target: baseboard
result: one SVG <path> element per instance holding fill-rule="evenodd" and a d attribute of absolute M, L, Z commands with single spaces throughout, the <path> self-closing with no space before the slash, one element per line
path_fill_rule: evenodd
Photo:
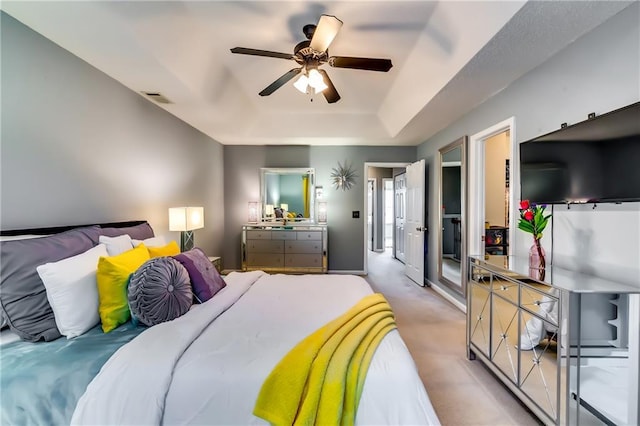
<path fill-rule="evenodd" d="M 366 275 L 365 271 L 363 270 L 330 270 L 329 269 L 328 274 L 341 274 L 354 275 L 358 275 L 362 276 Z"/>
<path fill-rule="evenodd" d="M 466 305 L 462 303 L 456 299 L 445 290 L 443 289 L 437 284 L 429 280 L 427 280 L 433 290 L 461 311 L 466 314 Z"/>

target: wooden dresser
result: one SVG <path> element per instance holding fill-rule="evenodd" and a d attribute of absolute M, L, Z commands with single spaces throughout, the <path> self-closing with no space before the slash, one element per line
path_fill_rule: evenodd
<path fill-rule="evenodd" d="M 327 225 L 281 225 L 261 224 L 259 225 L 244 225 L 242 231 L 242 267 L 243 271 L 260 270 L 268 272 L 303 273 L 327 273 Z"/>

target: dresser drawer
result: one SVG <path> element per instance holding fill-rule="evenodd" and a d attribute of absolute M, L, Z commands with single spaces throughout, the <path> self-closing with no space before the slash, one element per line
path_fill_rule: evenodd
<path fill-rule="evenodd" d="M 321 240 L 322 238 L 322 232 L 320 231 L 297 231 L 297 240 Z"/>
<path fill-rule="evenodd" d="M 247 253 L 284 253 L 284 241 L 280 240 L 263 240 L 257 239 L 255 240 L 247 240 L 246 245 L 246 249 Z"/>
<path fill-rule="evenodd" d="M 306 268 L 310 267 L 317 268 L 322 268 L 322 255 L 314 254 L 285 254 L 285 267 L 300 268 Z"/>
<path fill-rule="evenodd" d="M 284 254 L 276 253 L 247 253 L 247 266 L 250 267 L 275 268 L 280 268 L 284 267 Z"/>
<path fill-rule="evenodd" d="M 270 240 L 272 237 L 272 232 L 269 230 L 247 230 L 246 232 L 246 236 L 248 240 L 256 239 L 257 240 Z"/>
<path fill-rule="evenodd" d="M 296 231 L 272 231 L 271 236 L 272 239 L 277 240 L 296 240 Z"/>
<path fill-rule="evenodd" d="M 322 253 L 322 243 L 320 240 L 314 241 L 303 241 L 297 240 L 295 241 L 287 241 L 285 244 L 285 253 L 290 254 L 300 253 L 303 254 L 315 254 Z"/>

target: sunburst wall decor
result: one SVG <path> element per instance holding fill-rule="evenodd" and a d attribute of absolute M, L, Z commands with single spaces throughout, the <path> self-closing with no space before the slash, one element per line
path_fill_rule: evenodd
<path fill-rule="evenodd" d="M 341 189 L 344 191 L 349 190 L 355 183 L 355 179 L 357 176 L 352 166 L 346 163 L 343 165 L 338 161 L 338 166 L 332 169 L 331 177 L 333 184 L 336 189 Z"/>

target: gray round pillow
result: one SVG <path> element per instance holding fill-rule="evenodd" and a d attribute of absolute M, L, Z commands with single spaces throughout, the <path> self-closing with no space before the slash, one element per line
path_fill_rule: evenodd
<path fill-rule="evenodd" d="M 187 271 L 181 263 L 171 257 L 157 257 L 146 262 L 131 275 L 128 290 L 129 307 L 132 315 L 145 325 L 152 326 L 163 322 L 172 320 L 186 313 L 192 305 L 193 295 L 189 276 Z"/>

